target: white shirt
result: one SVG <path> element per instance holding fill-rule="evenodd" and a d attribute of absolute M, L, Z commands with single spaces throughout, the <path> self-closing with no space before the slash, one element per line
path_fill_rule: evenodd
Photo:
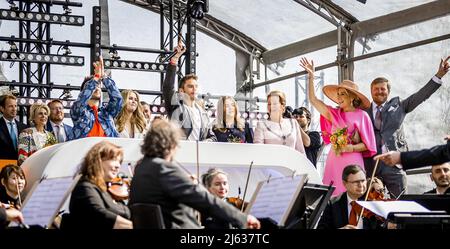
<path fill-rule="evenodd" d="M 358 200 L 352 200 L 348 194 L 347 192 L 346 196 L 347 194 L 347 200 L 348 214 L 349 220 L 350 218 L 350 214 L 352 207 L 351 202 L 354 201 L 356 202 Z M 358 223 L 356 227 L 359 229 L 363 229 L 363 221 L 362 216 Z M 357 219 L 358 219 L 360 214 L 358 212 L 357 215 Z"/>
<path fill-rule="evenodd" d="M 56 124 L 51 121 L 50 120 L 51 127 L 52 125 L 53 132 L 55 136 L 56 139 L 58 139 L 57 129 L 59 129 L 56 127 L 59 127 L 60 131 L 64 138 L 64 141 L 67 141 L 67 138 L 64 127 L 64 125 L 62 122 L 60 125 Z"/>
<path fill-rule="evenodd" d="M 195 103 L 194 102 L 193 107 L 186 105 L 185 105 L 187 110 L 189 111 L 189 114 L 191 118 L 192 126 L 192 131 L 187 139 L 187 140 L 191 141 L 195 141 L 200 140 L 200 132 L 202 124 L 201 115 L 201 111 L 199 106 Z"/>

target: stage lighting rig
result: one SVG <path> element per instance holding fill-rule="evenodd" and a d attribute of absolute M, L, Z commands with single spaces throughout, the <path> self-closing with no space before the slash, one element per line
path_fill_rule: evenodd
<path fill-rule="evenodd" d="M 46 54 L 37 53 L 19 52 L 8 51 L 0 50 L 0 61 L 15 61 L 20 62 L 43 63 L 47 63 L 64 65 L 77 66 L 84 66 L 84 57 L 80 56 L 68 56 L 64 55 Z"/>
<path fill-rule="evenodd" d="M 36 12 L 28 11 L 11 10 L 5 9 L 0 9 L 0 19 L 8 20 L 39 22 L 68 25 L 75 26 L 83 26 L 85 21 L 84 20 L 84 16 L 71 15 L 61 14 L 52 14 Z"/>
<path fill-rule="evenodd" d="M 117 48 L 116 50 L 114 47 L 118 46 L 115 44 L 114 43 L 112 48 L 110 48 L 109 53 L 111 60 L 119 60 L 121 58 L 118 54 Z"/>
<path fill-rule="evenodd" d="M 192 18 L 199 20 L 203 19 L 205 15 L 209 10 L 209 0 L 189 0 L 188 3 L 188 10 L 191 12 L 189 13 Z"/>
<path fill-rule="evenodd" d="M 104 62 L 105 68 L 110 69 L 130 70 L 137 71 L 159 72 L 166 72 L 167 68 L 167 64 L 160 63 L 144 62 L 138 61 L 116 60 L 108 59 L 104 59 Z"/>

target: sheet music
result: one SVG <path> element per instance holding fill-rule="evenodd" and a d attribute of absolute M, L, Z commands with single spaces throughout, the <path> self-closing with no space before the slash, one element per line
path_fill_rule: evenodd
<path fill-rule="evenodd" d="M 25 224 L 34 225 L 38 225 L 45 227 L 52 223 L 54 218 L 59 211 L 59 209 L 77 181 L 78 181 L 79 177 L 74 178 L 72 177 L 61 177 L 59 178 L 51 178 L 42 180 L 42 182 L 37 182 L 37 184 L 29 194 L 30 197 L 26 200 L 22 209 Z"/>
<path fill-rule="evenodd" d="M 278 225 L 283 226 L 289 211 L 304 182 L 306 175 L 301 175 L 292 177 L 271 178 L 269 182 L 265 181 L 260 182 L 256 192 L 255 191 L 249 213 L 260 218 L 269 217 L 276 221 Z"/>
<path fill-rule="evenodd" d="M 431 212 L 431 211 L 417 203 L 413 201 L 357 201 L 358 204 L 380 216 L 387 219 L 389 213 L 394 212 Z"/>

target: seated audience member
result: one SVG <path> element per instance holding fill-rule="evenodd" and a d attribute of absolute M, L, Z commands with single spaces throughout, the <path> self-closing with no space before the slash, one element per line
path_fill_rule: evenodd
<path fill-rule="evenodd" d="M 119 137 L 126 138 L 143 138 L 146 132 L 147 122 L 144 116 L 140 102 L 139 98 L 139 94 L 135 91 L 131 90 L 123 90 L 122 92 L 123 104 L 122 108 L 116 119 L 116 128 L 119 133 Z"/>
<path fill-rule="evenodd" d="M 346 191 L 338 196 L 332 198 L 328 203 L 319 222 L 318 227 L 320 229 L 368 229 L 375 228 L 377 225 L 376 221 L 370 220 L 363 217 L 361 220 L 357 221 L 359 215 L 353 207 L 356 203 L 357 200 L 364 200 L 364 195 L 367 189 L 366 175 L 359 165 L 349 165 L 344 168 L 342 175 L 342 180 Z"/>
<path fill-rule="evenodd" d="M 63 218 L 61 226 L 70 229 L 76 228 L 105 229 L 132 229 L 132 223 L 130 219 L 130 211 L 124 203 L 114 200 L 112 196 L 108 191 L 108 183 L 112 181 L 118 174 L 123 158 L 123 149 L 107 141 L 102 141 L 91 148 L 83 160 L 79 172 L 82 175 L 72 192 L 69 207 L 70 214 Z"/>
<path fill-rule="evenodd" d="M 417 168 L 422 167 L 429 165 L 433 165 L 440 164 L 450 161 L 450 134 L 447 137 L 447 143 L 443 145 L 439 145 L 431 148 L 418 151 L 411 151 L 405 152 L 391 151 L 374 157 L 374 160 L 382 160 L 386 164 L 390 166 L 395 166 L 399 167 L 399 163 L 404 170 Z"/>
<path fill-rule="evenodd" d="M 309 110 L 304 107 L 301 107 L 294 110 L 292 114 L 294 119 L 296 119 L 300 127 L 301 135 L 307 158 L 311 161 L 314 166 L 316 166 L 318 154 L 320 148 L 322 144 L 321 140 L 321 136 L 319 132 L 315 131 L 310 131 L 309 129 L 311 122 L 311 114 Z"/>
<path fill-rule="evenodd" d="M 64 118 L 64 109 L 62 101 L 56 98 L 47 104 L 50 110 L 49 120 L 46 126 L 46 130 L 53 133 L 58 143 L 61 143 L 72 140 L 74 139 L 73 135 L 72 126 L 68 125 L 63 122 Z"/>
<path fill-rule="evenodd" d="M 269 144 L 274 144 L 285 145 L 294 149 L 303 154 L 305 154 L 305 152 L 302 140 L 300 128 L 298 124 L 295 120 L 283 118 L 282 116 L 285 111 L 286 105 L 286 98 L 284 93 L 275 89 L 269 93 L 267 97 L 268 104 L 267 105 L 267 109 L 269 113 L 269 119 L 259 121 L 255 130 L 254 143 Z"/>
<path fill-rule="evenodd" d="M 224 96 L 219 99 L 217 106 L 217 117 L 214 123 L 213 127 L 213 131 L 217 138 L 218 143 L 219 142 L 250 143 L 253 143 L 253 130 L 249 126 L 249 124 L 242 119 L 239 112 L 237 103 L 232 97 L 228 96 Z"/>
<path fill-rule="evenodd" d="M 81 90 L 77 100 L 73 104 L 70 112 L 74 126 L 73 131 L 75 139 L 87 137 L 118 137 L 119 135 L 115 127 L 114 119 L 121 109 L 122 103 L 122 98 L 120 92 L 112 78 L 106 77 L 103 65 L 103 60 L 101 57 L 99 61 L 94 63 L 94 76 L 86 78 L 81 86 Z M 104 85 L 108 92 L 109 96 L 109 103 L 105 106 L 101 106 L 102 85 Z"/>
<path fill-rule="evenodd" d="M 47 123 L 50 110 L 48 106 L 44 104 L 35 103 L 31 106 L 29 118 L 33 126 L 22 131 L 19 136 L 19 151 L 18 164 L 19 166 L 30 156 L 37 151 L 48 146 L 54 145 L 58 142 L 52 133 L 45 130 L 45 127 Z"/>
<path fill-rule="evenodd" d="M 149 203 L 159 205 L 161 208 L 164 222 L 166 228 L 179 228 L 184 229 L 201 227 L 194 214 L 194 208 L 204 215 L 213 217 L 224 222 L 228 222 L 239 228 L 249 227 L 250 228 L 260 228 L 260 223 L 256 218 L 250 215 L 245 215 L 231 205 L 226 203 L 221 199 L 211 194 L 202 186 L 194 183 L 187 172 L 183 170 L 181 165 L 172 162 L 175 155 L 181 134 L 179 129 L 172 123 L 163 120 L 159 120 L 153 124 L 145 137 L 142 149 L 144 157 L 136 166 L 131 187 L 129 205 L 136 203 Z"/>
<path fill-rule="evenodd" d="M 15 208 L 20 210 L 22 204 L 23 198 L 22 200 L 21 194 L 24 189 L 26 185 L 26 179 L 23 170 L 19 167 L 15 165 L 8 165 L 3 167 L 0 173 L 0 203 L 8 204 Z"/>
<path fill-rule="evenodd" d="M 432 171 L 430 177 L 432 181 L 436 184 L 436 188 L 425 193 L 426 194 L 450 194 L 450 162 L 448 162 L 438 165 L 433 165 L 431 171 Z"/>
<path fill-rule="evenodd" d="M 3 115 L 0 119 L 0 160 L 18 160 L 18 137 L 21 132 L 26 128 L 26 125 L 21 123 L 16 120 L 17 112 L 17 98 L 13 95 L 4 95 L 0 97 L 0 111 Z"/>

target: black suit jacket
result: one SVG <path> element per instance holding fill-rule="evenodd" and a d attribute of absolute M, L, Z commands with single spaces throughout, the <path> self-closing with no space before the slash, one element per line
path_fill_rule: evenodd
<path fill-rule="evenodd" d="M 13 143 L 6 123 L 4 118 L 0 116 L 0 159 L 17 160 L 18 158 L 18 153 L 17 149 L 14 149 Z M 21 133 L 23 129 L 27 128 L 27 126 L 26 125 L 21 123 L 16 120 L 17 129 L 19 134 Z"/>
<path fill-rule="evenodd" d="M 162 211 L 164 223 L 166 228 L 180 228 L 184 229 L 201 228 L 195 216 L 193 208 L 199 211 L 203 214 L 208 215 L 221 220 L 229 222 L 234 226 L 240 228 L 245 227 L 247 216 L 231 205 L 209 193 L 204 187 L 193 183 L 186 173 L 177 166 L 160 158 L 154 158 L 144 157 L 142 161 L 136 166 L 131 187 L 129 205 L 136 203 L 150 203 L 159 205 Z"/>
<path fill-rule="evenodd" d="M 403 152 L 400 154 L 401 158 L 401 163 L 404 170 L 417 168 L 430 165 L 438 165 L 450 161 L 450 141 L 448 139 L 447 144 L 436 146 L 431 148 L 418 151 Z"/>
<path fill-rule="evenodd" d="M 87 227 L 91 228 L 108 229 L 112 229 L 118 215 L 122 216 L 123 218 L 130 219 L 131 215 L 127 206 L 121 203 L 115 202 L 113 200 L 109 193 L 103 191 L 92 183 L 81 178 L 72 192 L 69 206 L 70 214 L 70 218 L 66 218 L 63 226 L 70 229 L 77 228 L 83 228 Z"/>
<path fill-rule="evenodd" d="M 347 193 L 345 192 L 340 195 L 333 198 L 329 201 L 321 217 L 317 229 L 337 229 L 343 227 L 349 223 L 348 218 Z M 377 228 L 378 224 L 376 220 L 369 220 L 363 217 L 363 229 L 373 229 Z"/>
<path fill-rule="evenodd" d="M 0 229 L 2 229 L 7 223 L 7 219 L 6 210 L 4 208 L 0 208 Z"/>

